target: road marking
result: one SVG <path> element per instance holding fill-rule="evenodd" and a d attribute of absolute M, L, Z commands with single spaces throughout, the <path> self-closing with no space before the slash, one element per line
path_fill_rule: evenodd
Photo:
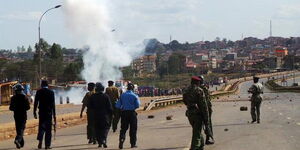
<path fill-rule="evenodd" d="M 282 116 L 284 114 L 280 113 L 278 114 Z"/>
<path fill-rule="evenodd" d="M 292 117 L 287 117 L 288 120 L 292 119 L 290 118 Z"/>

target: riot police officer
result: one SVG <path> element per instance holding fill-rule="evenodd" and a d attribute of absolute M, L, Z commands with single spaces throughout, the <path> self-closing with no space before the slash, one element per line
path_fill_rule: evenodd
<path fill-rule="evenodd" d="M 204 148 L 204 142 L 203 137 L 201 133 L 203 126 L 205 126 L 205 129 L 209 131 L 209 114 L 207 104 L 205 98 L 205 94 L 203 90 L 199 87 L 201 79 L 197 76 L 193 76 L 191 80 L 191 84 L 184 92 L 183 97 L 183 101 L 184 103 L 187 107 L 186 115 L 188 118 L 190 124 L 191 124 L 193 131 L 192 140 L 190 149 L 193 150 L 203 150 Z"/>
<path fill-rule="evenodd" d="M 23 137 L 26 124 L 27 116 L 27 112 L 30 108 L 30 104 L 28 99 L 26 95 L 23 92 L 24 89 L 22 85 L 20 84 L 16 84 L 13 88 L 15 92 L 15 95 L 11 97 L 11 101 L 9 109 L 14 112 L 14 114 L 15 126 L 17 135 L 16 135 L 14 143 L 15 143 L 17 148 L 19 149 L 23 147 L 24 147 L 24 139 Z"/>

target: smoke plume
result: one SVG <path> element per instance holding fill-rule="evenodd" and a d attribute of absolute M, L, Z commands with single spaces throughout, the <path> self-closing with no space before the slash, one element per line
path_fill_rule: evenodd
<path fill-rule="evenodd" d="M 111 27 L 111 17 L 109 12 L 108 1 L 104 0 L 65 0 L 63 4 L 63 10 L 65 15 L 66 25 L 69 30 L 71 35 L 74 40 L 74 43 L 76 43 L 81 47 L 88 46 L 89 50 L 84 54 L 83 59 L 84 65 L 84 69 L 81 73 L 82 77 L 88 82 L 101 82 L 105 84 L 109 80 L 117 80 L 122 78 L 122 72 L 120 71 L 120 67 L 129 66 L 134 57 L 142 54 L 144 48 L 141 46 L 131 46 L 121 43 L 115 35 L 118 30 Z"/>

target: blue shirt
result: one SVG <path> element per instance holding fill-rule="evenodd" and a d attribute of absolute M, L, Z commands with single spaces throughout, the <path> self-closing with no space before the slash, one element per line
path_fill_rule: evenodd
<path fill-rule="evenodd" d="M 127 91 L 121 95 L 120 99 L 116 104 L 115 106 L 120 109 L 123 110 L 134 110 L 138 108 L 139 108 L 140 104 L 140 101 L 138 97 L 133 91 L 129 90 Z"/>

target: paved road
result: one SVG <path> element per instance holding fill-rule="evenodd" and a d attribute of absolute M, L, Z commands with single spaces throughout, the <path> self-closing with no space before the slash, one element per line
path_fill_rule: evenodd
<path fill-rule="evenodd" d="M 239 106 L 248 106 L 250 109 L 250 102 L 246 101 L 228 102 L 213 102 L 214 111 L 213 116 L 214 129 L 216 144 L 211 146 L 206 146 L 205 150 L 294 150 L 300 150 L 300 95 L 296 93 L 272 93 L 267 88 L 263 97 L 271 97 L 273 100 L 264 101 L 262 105 L 261 120 L 261 124 L 250 124 L 251 119 L 249 110 L 244 112 L 239 111 Z M 172 107 L 140 114 L 139 113 L 138 148 L 136 149 L 147 150 L 188 149 L 191 137 L 191 128 L 184 115 L 186 108 L 183 106 Z M 65 129 L 58 130 L 57 137 L 53 144 L 54 149 L 74 150 L 85 149 L 97 149 L 97 145 L 87 145 L 85 133 L 85 125 L 81 125 Z M 118 141 L 118 133 L 109 133 L 108 143 L 109 149 L 117 149 Z M 37 143 L 35 135 L 25 136 L 26 144 L 25 149 L 35 149 Z M 238 98 L 238 96 L 247 98 L 250 95 L 245 91 L 251 86 L 251 82 L 247 82 L 241 85 L 241 93 L 232 97 Z M 13 140 L 7 140 L 0 143 L 0 150 L 9 149 L 14 149 Z M 174 115 L 173 120 L 168 121 L 164 118 L 168 115 Z M 146 117 L 150 114 L 156 115 L 154 119 L 149 119 Z M 127 137 L 125 148 L 129 148 L 129 142 Z M 228 128 L 228 132 L 223 130 Z"/>

